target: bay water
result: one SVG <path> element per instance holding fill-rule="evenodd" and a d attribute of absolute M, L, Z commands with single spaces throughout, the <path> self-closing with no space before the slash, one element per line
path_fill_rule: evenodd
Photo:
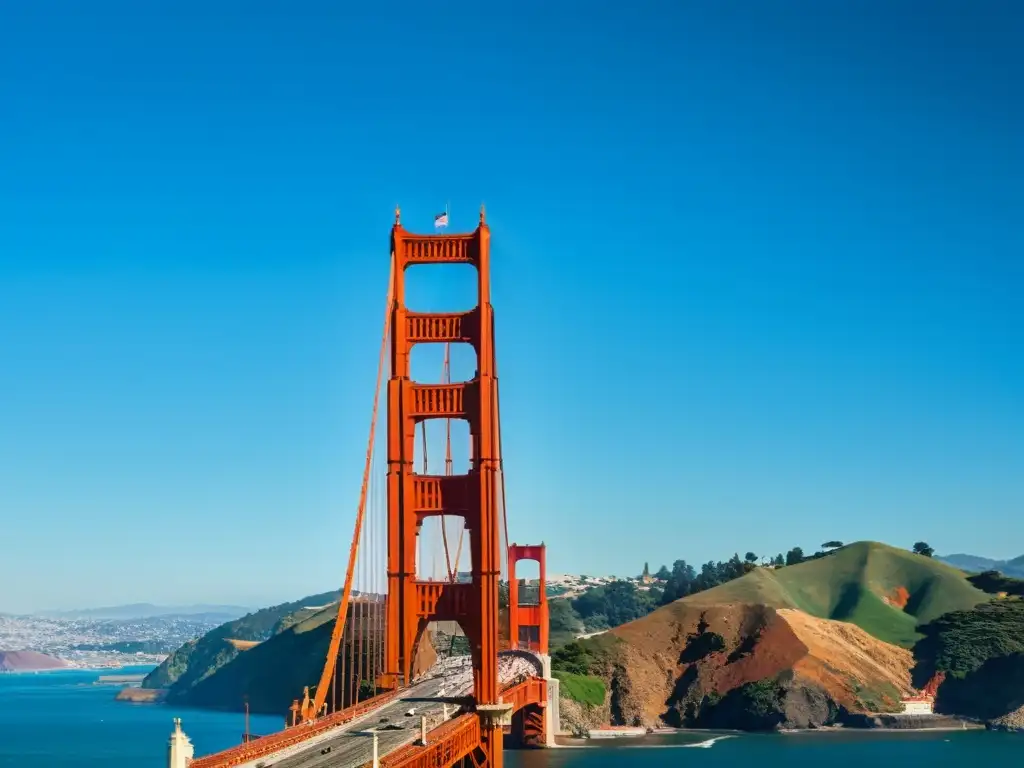
<path fill-rule="evenodd" d="M 152 667 L 94 671 L 63 670 L 34 674 L 28 673 L 0 674 L 0 768 L 166 768 L 168 739 L 173 729 L 173 717 L 182 717 L 183 728 L 197 747 L 197 755 L 239 744 L 245 727 L 243 715 L 150 704 L 137 704 L 115 701 L 118 687 L 96 684 L 101 675 L 147 673 Z M 256 733 L 279 731 L 285 722 L 281 717 L 253 716 L 250 721 L 251 732 Z"/>
<path fill-rule="evenodd" d="M 132 674 L 149 670 L 131 668 L 99 672 L 77 671 L 0 675 L 0 768 L 165 768 L 167 739 L 178 716 L 200 755 L 238 744 L 245 727 L 242 714 L 213 712 L 165 705 L 135 704 L 115 701 L 116 687 L 97 684 L 100 674 Z M 931 768 L 1024 765 L 1024 734 L 955 731 L 923 733 L 890 733 L 874 732 L 737 735 L 691 733 L 630 739 L 598 745 L 506 753 L 506 764 L 511 768 L 610 768 L 619 766 L 725 768 L 763 766 L 850 768 L 864 765 L 881 768 L 922 763 Z M 283 718 L 253 715 L 249 721 L 252 733 L 266 733 L 281 729 Z"/>

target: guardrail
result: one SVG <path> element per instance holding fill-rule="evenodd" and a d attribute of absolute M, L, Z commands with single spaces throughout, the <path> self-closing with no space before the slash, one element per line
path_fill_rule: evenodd
<path fill-rule="evenodd" d="M 428 733 L 428 744 L 424 746 L 414 743 L 408 744 L 379 759 L 379 768 L 439 768 L 452 765 L 475 750 L 480 743 L 480 719 L 475 713 L 467 713 L 443 723 Z M 502 687 L 502 700 L 513 705 L 513 712 L 528 704 L 535 703 L 547 706 L 547 682 L 543 678 L 529 677 Z M 364 764 L 359 768 L 371 768 L 373 761 Z"/>
<path fill-rule="evenodd" d="M 312 722 L 297 725 L 276 733 L 266 735 L 224 751 L 192 760 L 189 768 L 232 768 L 299 744 L 375 710 L 398 696 L 402 691 L 390 691 Z M 451 764 L 473 751 L 480 742 L 479 719 L 475 714 L 469 713 L 449 720 L 429 732 L 430 736 L 427 748 L 410 743 L 379 759 L 382 768 L 434 768 Z M 546 703 L 546 681 L 535 676 L 513 681 L 502 688 L 502 698 L 516 710 L 528 703 Z"/>
<path fill-rule="evenodd" d="M 466 714 L 448 721 L 430 732 L 427 746 L 412 744 L 405 745 L 379 760 L 380 768 L 437 768 L 441 766 L 451 766 L 477 748 L 480 743 L 480 720 L 475 714 Z M 366 767 L 373 764 L 366 762 Z"/>
<path fill-rule="evenodd" d="M 390 691 L 312 722 L 300 724 L 276 733 L 266 735 L 254 741 L 236 746 L 220 752 L 193 760 L 188 768 L 231 768 L 301 743 L 311 738 L 356 719 L 386 704 L 398 695 L 399 691 Z"/>

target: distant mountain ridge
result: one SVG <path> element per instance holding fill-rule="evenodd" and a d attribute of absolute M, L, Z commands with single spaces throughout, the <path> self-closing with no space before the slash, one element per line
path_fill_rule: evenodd
<path fill-rule="evenodd" d="M 1024 578 L 1024 555 L 1008 560 L 1001 561 L 969 554 L 959 553 L 936 557 L 935 558 L 960 569 L 971 572 L 998 571 L 1007 576 L 1018 578 Z"/>
<path fill-rule="evenodd" d="M 227 620 L 238 618 L 254 611 L 254 608 L 231 605 L 201 604 L 182 606 L 161 606 L 148 603 L 137 603 L 127 605 L 58 611 L 46 611 L 38 612 L 33 615 L 48 618 L 73 619 L 77 618 L 90 619 L 141 619 L 168 616 L 216 616 Z"/>

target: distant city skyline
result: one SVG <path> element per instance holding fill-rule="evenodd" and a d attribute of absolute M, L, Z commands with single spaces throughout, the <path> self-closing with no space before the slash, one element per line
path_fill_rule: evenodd
<path fill-rule="evenodd" d="M 0 611 L 23 612 L 143 602 L 268 605 L 340 586 L 359 492 L 388 268 L 387 237 L 397 203 L 406 228 L 431 233 L 435 213 L 448 209 L 451 232 L 472 230 L 487 203 L 511 539 L 546 543 L 551 572 L 628 573 L 683 558 L 692 563 L 863 539 L 1003 559 L 1024 554 L 1024 230 L 1024 102 L 1019 98 L 1024 4 L 993 2 L 965 13 L 963 3 L 806 4 L 801 2 L 600 6 L 580 2 L 437 8 L 405 1 L 356 14 L 321 0 L 301 6 L 176 4 L 173 10 L 121 0 L 98 0 L 85 6 L 20 3 L 0 9 L 0 60 L 14 76 L 0 79 L 0 293 Z M 453 266 L 411 275 L 409 304 L 419 309 L 464 309 L 471 275 Z M 413 375 L 440 375 L 436 355 L 414 360 Z M 472 355 L 454 367 L 472 374 Z"/>
<path fill-rule="evenodd" d="M 180 604 L 162 605 L 131 603 L 106 606 L 96 605 L 84 605 L 37 609 L 21 612 L 27 615 L 43 616 L 65 614 L 84 614 L 105 609 L 119 609 L 140 605 L 146 605 L 151 608 L 160 609 L 148 611 L 138 615 L 149 616 L 160 616 L 181 613 L 185 615 L 203 612 L 216 613 L 223 613 L 231 609 L 240 609 L 244 612 L 252 611 L 318 594 L 340 587 L 325 587 L 306 594 L 272 598 L 268 597 L 249 604 Z M 573 573 L 561 572 L 548 574 L 549 585 L 556 585 L 568 579 L 586 576 L 591 580 L 602 581 L 610 578 L 628 580 L 638 577 L 642 571 L 642 567 L 634 573 L 629 571 L 603 573 L 598 571 Z M 957 555 L 966 555 L 993 560 L 977 553 L 952 553 L 936 553 L 935 558 L 940 559 Z M 650 566 L 652 575 L 664 565 L 670 570 L 675 560 Z M 0 605 L 0 615 L 15 615 L 20 612 L 8 611 Z M 695 568 L 699 568 L 706 560 L 689 561 Z M 538 574 L 532 573 L 524 578 L 528 580 L 536 580 Z M 810 554 L 814 547 L 805 547 L 805 552 Z M 729 559 L 725 556 L 715 559 Z M 741 557 L 746 553 L 738 553 Z"/>

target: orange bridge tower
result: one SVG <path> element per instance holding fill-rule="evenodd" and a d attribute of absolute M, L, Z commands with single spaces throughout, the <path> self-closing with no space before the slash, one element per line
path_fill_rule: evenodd
<path fill-rule="evenodd" d="M 549 651 L 549 620 L 548 601 L 546 593 L 546 549 L 543 543 L 539 545 L 522 545 L 512 544 L 508 548 L 509 594 L 509 634 L 512 647 L 535 652 L 546 655 Z M 516 567 L 517 563 L 524 560 L 537 562 L 539 566 L 539 582 L 536 602 L 521 602 Z"/>
<path fill-rule="evenodd" d="M 498 587 L 501 569 L 500 543 L 498 413 L 492 308 L 490 302 L 489 233 L 482 207 L 478 228 L 470 234 L 416 235 L 403 229 L 397 210 L 391 237 L 394 279 L 391 311 L 391 372 L 387 392 L 387 563 L 388 597 L 383 683 L 392 687 L 410 684 L 418 645 L 430 621 L 457 621 L 469 640 L 474 678 L 474 701 L 481 718 L 481 742 L 489 767 L 500 768 L 502 761 L 502 718 L 487 716 L 487 712 L 499 712 L 498 648 L 499 638 Z M 474 309 L 460 313 L 416 313 L 405 307 L 405 271 L 412 264 L 470 263 L 477 269 L 478 301 Z M 463 517 L 470 543 L 471 581 L 467 583 L 416 580 L 417 538 L 425 518 L 438 515 Z M 462 419 L 468 422 L 471 438 L 471 468 L 465 475 L 425 475 L 414 472 L 413 451 L 418 423 L 428 419 Z M 427 384 L 413 382 L 410 376 L 410 352 L 416 343 L 470 343 L 477 354 L 477 369 L 474 379 L 463 383 Z"/>

